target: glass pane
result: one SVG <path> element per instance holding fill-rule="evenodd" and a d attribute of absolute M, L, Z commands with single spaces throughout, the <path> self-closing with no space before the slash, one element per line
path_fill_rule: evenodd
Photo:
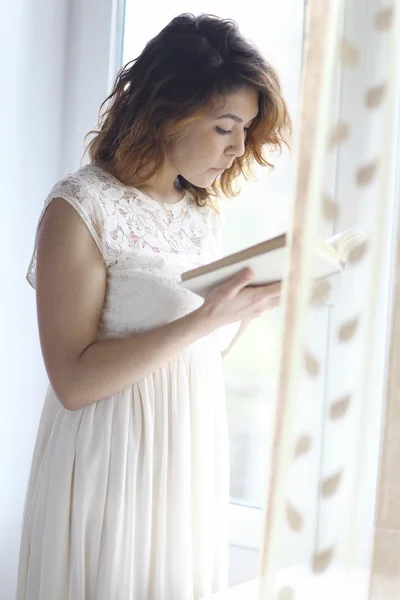
<path fill-rule="evenodd" d="M 224 360 L 231 446 L 231 494 L 233 502 L 259 507 L 264 504 L 266 468 L 269 462 L 270 443 L 272 437 L 280 323 L 280 309 L 264 315 L 250 326 Z M 214 0 L 173 0 L 158 5 L 156 12 L 152 3 L 139 4 L 131 0 L 126 0 L 123 64 L 138 56 L 147 42 L 155 35 L 175 16 L 183 12 L 198 14 L 204 12 L 235 19 L 244 35 L 255 43 L 266 58 L 278 72 L 293 121 L 295 122 L 298 103 L 303 37 L 304 1 L 286 0 L 243 3 L 236 0 L 220 0 L 216 9 Z M 226 253 L 241 249 L 284 231 L 288 228 L 294 175 L 289 153 L 286 149 L 281 156 L 271 157 L 276 167 L 274 171 L 256 166 L 254 170 L 254 181 L 244 182 L 240 197 L 226 201 L 225 209 L 227 214 L 224 244 Z"/>
<path fill-rule="evenodd" d="M 280 336 L 281 310 L 270 311 L 251 324 L 224 360 L 227 402 L 230 433 L 231 459 L 231 501 L 256 507 L 263 507 L 265 496 L 265 479 L 273 431 L 274 418 L 276 379 L 278 364 L 278 347 Z"/>

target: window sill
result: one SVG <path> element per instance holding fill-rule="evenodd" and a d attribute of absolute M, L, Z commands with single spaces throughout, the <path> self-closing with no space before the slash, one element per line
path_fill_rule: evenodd
<path fill-rule="evenodd" d="M 351 570 L 338 566 L 333 566 L 321 575 L 311 575 L 308 565 L 304 565 L 283 570 L 277 577 L 277 586 L 283 588 L 287 587 L 295 592 L 297 600 L 335 600 L 367 600 L 369 595 L 369 574 L 368 570 L 356 569 Z M 257 578 L 206 598 L 201 600 L 259 600 L 259 579 Z"/>
<path fill-rule="evenodd" d="M 238 504 L 231 502 L 229 511 L 230 531 L 229 540 L 230 544 L 239 547 L 249 549 L 259 550 L 261 545 L 261 537 L 264 521 L 264 512 L 260 509 Z"/>
<path fill-rule="evenodd" d="M 258 593 L 258 580 L 257 579 L 232 587 L 225 591 L 217 593 L 208 598 L 204 598 L 203 600 L 258 600 L 257 591 Z"/>

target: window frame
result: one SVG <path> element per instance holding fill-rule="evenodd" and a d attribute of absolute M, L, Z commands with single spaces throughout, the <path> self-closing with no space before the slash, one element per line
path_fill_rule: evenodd
<path fill-rule="evenodd" d="M 84 150 L 83 137 L 95 126 L 99 107 L 111 91 L 117 73 L 122 66 L 125 24 L 126 0 L 104 0 L 99 4 L 94 0 L 81 0 L 71 5 L 68 27 L 74 33 L 73 42 L 67 49 L 67 56 L 65 68 L 64 109 L 64 142 L 62 152 L 62 172 L 72 172 L 89 161 L 87 156 L 82 160 Z M 264 514 L 262 509 L 242 505 L 234 501 L 230 505 L 230 544 L 245 548 L 260 549 L 260 535 L 263 526 Z M 96 13 L 96 28 L 93 27 L 93 17 Z M 88 73 L 92 74 L 89 87 L 87 77 Z"/>
<path fill-rule="evenodd" d="M 74 32 L 73 43 L 67 49 L 67 61 L 65 67 L 64 110 L 64 139 L 62 165 L 64 172 L 71 172 L 80 167 L 83 150 L 82 138 L 95 124 L 99 107 L 110 92 L 116 74 L 122 63 L 124 30 L 125 0 L 105 0 L 100 4 L 95 0 L 82 0 L 72 3 L 69 15 L 69 30 Z M 264 510 L 232 502 L 230 506 L 230 544 L 244 548 L 259 549 L 264 522 Z M 390 315 L 387 315 L 380 342 L 382 351 L 385 352 L 387 348 Z M 382 302 L 389 306 L 389 285 L 382 292 Z M 400 194 L 400 177 L 392 187 L 393 195 Z M 382 389 L 385 374 L 382 366 L 377 388 Z M 380 427 L 379 421 L 375 426 L 374 434 L 378 440 Z M 88 87 L 87 73 L 93 74 Z M 93 27 L 93 14 L 96 14 L 96 28 Z M 386 270 L 386 275 L 392 267 L 389 260 Z M 334 179 L 331 183 L 335 189 L 338 182 Z M 396 235 L 394 218 L 392 236 Z M 400 155 L 398 142 L 397 147 L 397 160 Z M 399 132 L 400 141 L 400 123 L 397 123 Z M 374 470 L 379 469 L 376 463 Z"/>

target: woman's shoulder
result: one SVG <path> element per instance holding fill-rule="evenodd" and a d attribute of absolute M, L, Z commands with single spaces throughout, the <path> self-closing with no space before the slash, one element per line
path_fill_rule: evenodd
<path fill-rule="evenodd" d="M 49 194 L 49 200 L 58 193 L 62 196 L 66 194 L 74 197 L 77 201 L 82 202 L 86 199 L 96 197 L 101 199 L 103 186 L 98 173 L 92 164 L 86 164 L 75 171 L 67 174 L 57 181 L 53 186 Z"/>

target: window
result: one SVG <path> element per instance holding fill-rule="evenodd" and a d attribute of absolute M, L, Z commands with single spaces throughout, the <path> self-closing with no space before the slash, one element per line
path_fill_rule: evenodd
<path fill-rule="evenodd" d="M 296 121 L 298 104 L 303 35 L 304 1 L 282 0 L 277 3 L 267 0 L 262 4 L 246 4 L 246 9 L 234 0 L 220 0 L 217 11 L 211 0 L 175 0 L 154 10 L 154 5 L 139 5 L 131 0 L 105 0 L 96 6 L 96 28 L 93 28 L 92 0 L 83 0 L 75 5 L 70 17 L 73 23 L 80 23 L 75 32 L 68 63 L 64 112 L 63 172 L 71 172 L 79 167 L 83 149 L 82 138 L 95 124 L 99 106 L 110 91 L 120 65 L 137 56 L 146 42 L 176 15 L 184 11 L 214 13 L 235 19 L 244 35 L 253 40 L 279 73 L 292 117 Z M 225 361 L 226 382 L 232 446 L 232 526 L 231 543 L 249 548 L 258 548 L 263 525 L 262 507 L 265 497 L 265 472 L 268 462 L 275 410 L 274 401 L 280 329 L 280 312 L 275 310 L 249 328 Z M 276 170 L 269 174 L 266 169 L 256 169 L 257 182 L 246 182 L 240 198 L 229 201 L 225 248 L 226 252 L 234 251 L 286 229 L 289 222 L 289 206 L 293 190 L 294 162 L 287 152 L 275 159 Z M 376 483 L 382 406 L 377 401 L 368 417 L 368 429 L 365 439 L 365 471 L 362 475 L 363 503 L 358 512 L 359 544 L 368 554 L 373 521 L 375 496 L 369 492 Z M 387 284 L 391 271 L 395 239 L 397 185 L 393 180 L 390 184 L 393 212 L 388 228 L 386 257 L 381 270 L 379 284 L 382 321 L 378 327 L 375 393 L 381 398 L 385 375 L 384 352 L 386 345 L 390 288 Z M 355 214 L 353 204 L 346 199 L 352 197 L 352 181 L 345 170 L 350 154 L 331 152 L 327 166 L 327 192 L 343 201 L 339 229 L 363 224 L 370 214 Z M 359 109 L 351 94 L 344 94 L 342 88 L 343 73 L 339 69 L 334 85 L 335 94 L 332 123 L 345 113 L 356 122 Z M 318 329 L 321 335 L 314 341 L 329 354 L 329 341 L 335 333 L 329 322 L 330 313 L 320 314 Z M 257 553 L 249 551 L 237 552 L 235 548 L 234 572 L 236 581 L 249 571 L 248 557 Z M 347 27 L 351 36 L 357 35 L 359 21 L 350 17 Z M 328 355 L 326 367 L 332 369 L 337 361 Z M 324 430 L 320 428 L 318 444 L 322 449 Z M 330 227 L 320 231 L 321 235 L 329 235 L 335 232 Z M 394 166 L 398 163 L 398 147 L 392 156 Z M 249 576 L 255 575 L 257 559 Z M 316 450 L 315 459 L 320 460 L 321 452 Z M 398 123 L 393 120 L 393 126 L 399 130 Z M 292 563 L 300 562 L 294 557 Z"/>
<path fill-rule="evenodd" d="M 274 403 L 278 357 L 278 344 L 280 332 L 280 311 L 276 310 L 267 314 L 249 326 L 240 340 L 224 360 L 231 447 L 231 474 L 232 542 L 240 546 L 258 548 L 258 536 L 262 527 L 262 508 L 264 504 L 266 467 L 273 428 Z M 235 0 L 218 4 L 218 16 L 234 19 L 245 36 L 255 42 L 265 57 L 278 71 L 292 118 L 295 121 L 298 103 L 303 36 L 304 3 L 282 0 L 278 3 L 268 0 L 260 4 L 254 0 L 252 5 Z M 227 220 L 224 243 L 226 253 L 231 252 L 261 241 L 272 235 L 285 231 L 288 225 L 294 173 L 289 153 L 286 149 L 282 155 L 272 159 L 276 166 L 273 172 L 261 167 L 254 168 L 256 181 L 244 182 L 239 198 L 227 201 Z M 169 3 L 159 5 L 156 12 L 152 4 L 138 4 L 132 0 L 126 0 L 124 25 L 123 64 L 138 56 L 149 39 L 155 35 L 175 16 L 184 12 L 216 14 L 215 3 L 208 0 L 173 0 Z"/>

